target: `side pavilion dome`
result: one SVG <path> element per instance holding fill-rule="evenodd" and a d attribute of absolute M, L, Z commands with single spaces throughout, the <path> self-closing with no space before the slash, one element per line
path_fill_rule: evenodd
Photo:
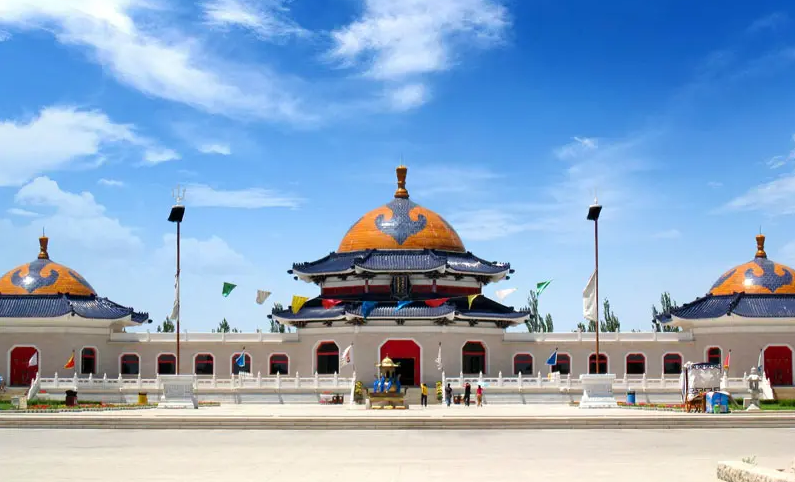
<path fill-rule="evenodd" d="M 398 188 L 392 201 L 365 214 L 350 228 L 341 241 L 337 253 L 343 253 L 375 249 L 386 250 L 432 249 L 437 250 L 464 253 L 466 249 L 458 234 L 451 225 L 438 214 L 411 201 L 405 186 L 407 167 L 400 166 L 396 169 L 398 180 Z"/>
<path fill-rule="evenodd" d="M 723 274 L 713 285 L 709 293 L 713 295 L 730 295 L 742 292 L 748 294 L 795 294 L 795 271 L 791 268 L 768 259 L 764 248 L 765 236 L 760 234 L 756 237 L 757 245 L 757 251 L 753 260 L 735 267 Z"/>

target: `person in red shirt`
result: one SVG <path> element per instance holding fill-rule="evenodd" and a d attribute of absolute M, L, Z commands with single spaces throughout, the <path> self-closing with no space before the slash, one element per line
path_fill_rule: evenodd
<path fill-rule="evenodd" d="M 482 385 L 478 385 L 476 393 L 477 401 L 477 406 L 480 407 L 482 406 L 483 390 L 481 386 Z"/>

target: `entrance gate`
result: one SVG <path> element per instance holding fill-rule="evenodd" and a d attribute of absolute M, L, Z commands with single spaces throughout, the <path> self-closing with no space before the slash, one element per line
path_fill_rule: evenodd
<path fill-rule="evenodd" d="M 9 386 L 30 386 L 31 382 L 35 377 L 38 372 L 39 364 L 29 367 L 28 364 L 31 358 L 37 351 L 35 347 L 25 346 L 12 348 L 10 355 L 10 361 Z"/>
<path fill-rule="evenodd" d="M 765 349 L 764 354 L 764 371 L 772 386 L 793 386 L 792 357 L 792 350 L 786 346 L 770 346 Z"/>
<path fill-rule="evenodd" d="M 400 365 L 396 372 L 401 375 L 400 380 L 401 384 L 405 386 L 412 386 L 417 385 L 421 382 L 420 368 L 421 358 L 419 345 L 412 340 L 399 340 L 389 339 L 380 347 L 380 360 L 387 356 Z"/>

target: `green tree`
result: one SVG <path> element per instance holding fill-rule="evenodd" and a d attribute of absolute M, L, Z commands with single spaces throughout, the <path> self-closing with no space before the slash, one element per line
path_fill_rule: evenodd
<path fill-rule="evenodd" d="M 605 299 L 603 306 L 604 306 L 603 317 L 603 321 L 600 323 L 601 331 L 606 332 L 620 332 L 620 322 L 618 318 L 615 314 L 610 307 L 609 300 Z"/>
<path fill-rule="evenodd" d="M 173 321 L 172 321 L 167 317 L 166 317 L 162 325 L 158 325 L 157 330 L 157 332 L 173 333 L 175 330 L 175 325 Z"/>
<path fill-rule="evenodd" d="M 285 333 L 286 329 L 285 325 L 278 323 L 275 319 L 271 318 L 270 323 L 270 333 Z M 272 314 L 275 314 L 284 311 L 283 305 L 277 302 L 273 304 Z"/>
<path fill-rule="evenodd" d="M 657 332 L 680 332 L 682 328 L 660 323 L 657 316 L 670 313 L 674 309 L 678 308 L 677 303 L 673 300 L 668 292 L 662 293 L 660 298 L 661 306 L 661 310 L 658 311 L 657 307 L 652 304 L 652 320 L 653 330 Z"/>
<path fill-rule="evenodd" d="M 580 322 L 577 326 L 577 330 L 575 331 L 586 332 L 595 332 L 596 330 L 596 323 L 593 321 L 589 321 L 589 323 L 587 327 L 584 323 Z"/>
<path fill-rule="evenodd" d="M 213 332 L 222 333 L 228 333 L 232 330 L 229 324 L 225 318 L 219 324 L 218 328 Z"/>
<path fill-rule="evenodd" d="M 538 309 L 538 299 L 537 292 L 532 289 L 529 293 L 527 300 L 528 305 L 524 307 L 521 311 L 528 313 L 529 317 L 525 322 L 529 332 L 551 332 L 553 327 L 551 314 L 547 314 L 546 317 L 541 314 Z"/>
<path fill-rule="evenodd" d="M 544 327 L 546 332 L 552 332 L 554 331 L 554 327 L 553 320 L 551 313 L 547 313 L 545 317 L 545 327 Z"/>

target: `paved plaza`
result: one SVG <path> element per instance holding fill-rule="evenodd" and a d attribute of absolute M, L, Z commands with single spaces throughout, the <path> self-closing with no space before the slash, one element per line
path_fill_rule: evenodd
<path fill-rule="evenodd" d="M 792 460 L 795 429 L 729 429 L 680 431 L 650 430 L 430 431 L 303 431 L 9 430 L 0 430 L 1 480 L 163 481 L 190 480 L 223 481 L 344 481 L 366 479 L 382 481 L 490 481 L 577 480 L 627 482 L 715 481 L 716 462 L 756 456 L 761 466 L 784 467 Z"/>

